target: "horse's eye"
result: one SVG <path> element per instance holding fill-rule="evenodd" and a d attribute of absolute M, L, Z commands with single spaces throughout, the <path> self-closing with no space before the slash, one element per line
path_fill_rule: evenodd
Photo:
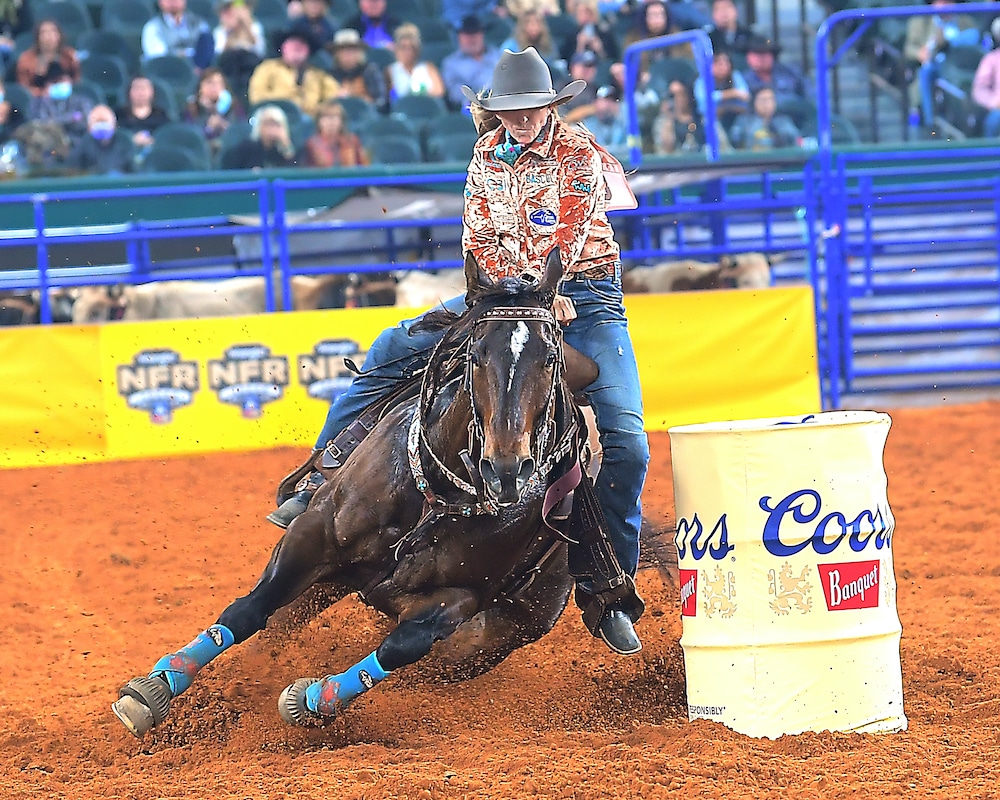
<path fill-rule="evenodd" d="M 552 366 L 556 363 L 557 359 L 557 354 L 555 350 L 550 350 L 547 355 L 545 363 L 546 366 Z"/>

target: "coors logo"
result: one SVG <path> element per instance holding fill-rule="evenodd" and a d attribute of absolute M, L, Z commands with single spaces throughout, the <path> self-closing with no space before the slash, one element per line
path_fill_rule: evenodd
<path fill-rule="evenodd" d="M 681 616 L 692 617 L 697 616 L 697 570 L 685 569 L 679 569 L 679 576 L 680 586 Z"/>
<path fill-rule="evenodd" d="M 829 564 L 818 564 L 817 568 L 820 574 L 828 611 L 870 608 L 876 608 L 879 604 L 879 560 Z"/>

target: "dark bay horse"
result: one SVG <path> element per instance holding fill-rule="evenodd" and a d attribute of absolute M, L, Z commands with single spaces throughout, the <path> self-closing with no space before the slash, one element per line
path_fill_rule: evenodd
<path fill-rule="evenodd" d="M 278 712 L 290 724 L 309 724 L 330 717 L 391 672 L 427 656 L 435 642 L 451 674 L 468 678 L 491 669 L 516 649 L 548 633 L 564 610 L 573 582 L 568 570 L 566 541 L 553 533 L 566 516 L 570 489 L 578 482 L 585 435 L 567 378 L 567 354 L 551 308 L 563 265 L 554 250 L 539 281 L 490 280 L 470 256 L 466 261 L 470 309 L 458 318 L 445 311 L 429 312 L 422 324 L 444 330 L 423 374 L 419 395 L 390 411 L 317 492 L 308 509 L 289 525 L 252 592 L 230 604 L 214 624 L 188 645 L 159 659 L 148 676 L 130 680 L 111 708 L 136 737 L 164 721 L 172 698 L 187 690 L 199 670 L 222 652 L 263 629 L 269 617 L 318 582 L 332 587 L 334 599 L 357 591 L 365 602 L 398 622 L 373 653 L 339 674 L 297 680 L 281 693 Z M 596 378 L 596 367 L 587 359 L 588 376 L 577 378 L 576 389 Z"/>

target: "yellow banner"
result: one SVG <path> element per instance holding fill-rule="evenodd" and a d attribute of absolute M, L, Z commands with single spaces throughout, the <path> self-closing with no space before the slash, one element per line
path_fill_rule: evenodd
<path fill-rule="evenodd" d="M 359 366 L 377 333 L 412 313 L 390 307 L 274 314 L 246 317 L 109 324 L 101 326 L 6 329 L 0 332 L 0 353 L 7 377 L 0 386 L 0 431 L 5 445 L 2 466 L 24 466 L 291 446 L 310 448 L 322 425 L 328 405 L 351 379 L 343 358 L 352 358 Z M 662 430 L 677 424 L 815 412 L 820 406 L 811 293 L 808 288 L 629 296 L 628 311 L 643 384 L 648 430 Z"/>
<path fill-rule="evenodd" d="M 56 327 L 26 326 L 0 329 L 0 362 L 3 366 L 0 381 L 0 467 L 15 467 L 103 460 L 106 456 L 106 423 L 100 378 L 99 329 L 95 327 L 60 326 Z"/>

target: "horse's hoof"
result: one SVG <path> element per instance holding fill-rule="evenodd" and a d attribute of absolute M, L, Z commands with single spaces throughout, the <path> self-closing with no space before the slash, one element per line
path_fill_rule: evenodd
<path fill-rule="evenodd" d="M 170 690 L 163 681 L 146 677 L 140 677 L 130 680 L 120 691 L 120 698 L 110 706 L 115 715 L 132 734 L 140 738 L 153 727 L 162 723 L 167 716 L 171 698 Z"/>
<path fill-rule="evenodd" d="M 306 689 L 318 680 L 313 678 L 302 678 L 297 680 L 282 691 L 278 700 L 279 715 L 287 724 L 299 726 L 310 726 L 318 724 L 321 720 L 306 707 Z"/>

